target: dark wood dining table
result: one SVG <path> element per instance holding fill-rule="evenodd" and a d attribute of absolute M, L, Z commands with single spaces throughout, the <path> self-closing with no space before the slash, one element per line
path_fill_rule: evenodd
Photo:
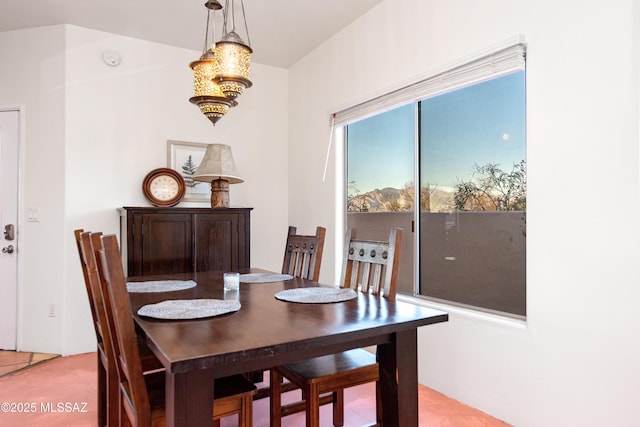
<path fill-rule="evenodd" d="M 213 317 L 189 320 L 164 320 L 140 316 L 136 312 L 144 305 L 170 299 L 225 298 L 222 271 L 155 276 L 131 277 L 127 281 L 193 279 L 198 285 L 188 290 L 156 293 L 130 293 L 136 327 L 166 370 L 166 414 L 168 427 L 210 426 L 213 407 L 214 378 L 235 374 L 265 370 L 278 365 L 355 348 L 377 345 L 381 380 L 381 397 L 384 403 L 383 420 L 385 427 L 418 427 L 417 328 L 448 321 L 447 313 L 404 302 L 389 300 L 361 293 L 354 299 L 345 302 L 316 304 L 286 302 L 273 297 L 279 291 L 290 288 L 327 286 L 300 278 L 268 283 L 241 283 L 238 294 L 241 308 L 235 312 Z M 240 273 L 267 273 L 260 269 L 247 269 Z"/>

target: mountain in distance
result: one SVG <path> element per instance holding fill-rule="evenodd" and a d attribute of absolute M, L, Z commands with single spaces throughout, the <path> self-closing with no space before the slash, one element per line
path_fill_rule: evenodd
<path fill-rule="evenodd" d="M 350 197 L 350 211 L 386 212 L 395 211 L 406 211 L 414 209 L 414 203 L 413 188 L 406 188 L 400 189 L 389 187 L 381 189 L 376 189 Z M 453 191 L 449 191 L 432 187 L 429 192 L 423 187 L 422 196 L 422 210 L 436 212 L 450 212 L 453 205 Z"/>
<path fill-rule="evenodd" d="M 381 189 L 375 189 L 364 194 L 364 198 L 370 211 L 387 211 L 394 210 L 390 208 L 393 202 L 397 202 L 398 206 L 407 206 L 407 202 L 412 205 L 412 201 L 407 198 L 400 189 L 388 187 Z"/>

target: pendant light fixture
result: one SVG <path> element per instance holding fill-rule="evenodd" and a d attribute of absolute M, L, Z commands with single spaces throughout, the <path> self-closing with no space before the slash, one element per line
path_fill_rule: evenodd
<path fill-rule="evenodd" d="M 211 19 L 211 11 L 221 10 L 222 6 L 217 0 L 209 0 L 204 4 L 207 8 L 207 21 L 203 53 L 199 60 L 191 62 L 189 66 L 193 70 L 194 76 L 194 96 L 189 99 L 190 102 L 198 106 L 200 110 L 214 125 L 223 116 L 228 112 L 229 108 L 238 104 L 223 94 L 218 84 L 213 81 L 215 74 L 215 64 L 214 53 L 215 45 L 209 46 L 209 36 L 211 33 L 211 41 L 213 42 L 215 34 L 215 18 Z M 209 28 L 210 20 L 212 29 L 209 34 Z"/>
<path fill-rule="evenodd" d="M 189 102 L 197 105 L 202 113 L 214 124 L 228 112 L 230 108 L 238 105 L 236 99 L 244 90 L 252 85 L 250 78 L 250 56 L 252 51 L 249 45 L 249 38 L 244 9 L 243 0 L 226 0 L 223 12 L 223 25 L 222 38 L 218 43 L 214 43 L 215 31 L 215 17 L 211 17 L 212 13 L 223 8 L 218 0 L 208 0 L 205 4 L 207 10 L 207 23 L 203 53 L 199 59 L 190 63 L 190 67 L 194 74 L 194 93 Z M 236 29 L 236 21 L 244 23 L 244 30 Z M 246 44 L 239 32 L 247 39 Z M 236 5 L 239 1 L 238 11 Z M 210 31 L 210 21 L 212 30 Z"/>
<path fill-rule="evenodd" d="M 234 100 L 246 88 L 251 87 L 252 83 L 250 79 L 250 57 L 253 51 L 250 46 L 250 41 L 243 0 L 226 0 L 223 12 L 223 28 L 222 39 L 216 44 L 215 53 L 215 79 L 225 96 Z M 243 27 L 235 26 L 242 23 Z"/>

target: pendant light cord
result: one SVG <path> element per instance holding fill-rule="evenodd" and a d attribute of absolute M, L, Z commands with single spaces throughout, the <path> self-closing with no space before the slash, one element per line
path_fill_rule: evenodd
<path fill-rule="evenodd" d="M 207 18 L 205 34 L 203 51 L 203 55 L 208 49 L 208 42 L 209 30 L 210 14 L 211 10 L 209 9 L 207 9 Z"/>
<path fill-rule="evenodd" d="M 332 142 L 336 115 L 335 112 L 332 116 L 329 139 L 328 144 L 326 157 L 323 175 L 322 182 L 325 182 L 329 159 Z"/>

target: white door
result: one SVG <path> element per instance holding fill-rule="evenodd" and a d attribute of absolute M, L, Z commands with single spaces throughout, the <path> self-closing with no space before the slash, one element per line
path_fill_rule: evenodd
<path fill-rule="evenodd" d="M 11 350 L 16 350 L 17 332 L 17 243 L 18 232 L 17 228 L 18 210 L 18 145 L 19 111 L 0 111 L 0 246 L 1 250 L 0 255 L 0 349 Z"/>

